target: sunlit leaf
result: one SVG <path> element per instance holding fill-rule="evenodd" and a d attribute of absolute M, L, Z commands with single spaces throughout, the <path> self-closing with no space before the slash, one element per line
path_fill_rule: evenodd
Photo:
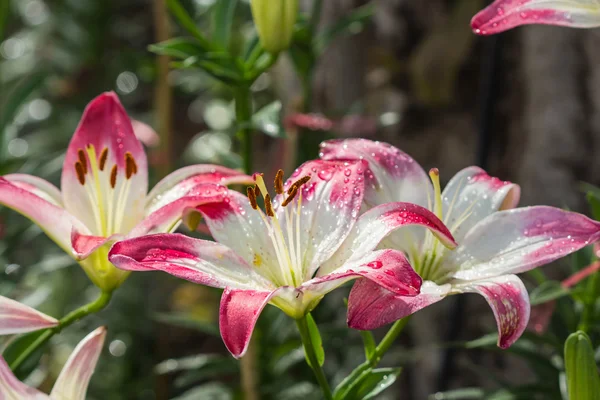
<path fill-rule="evenodd" d="M 308 332 L 309 333 L 314 352 L 316 354 L 317 360 L 320 366 L 322 366 L 324 362 L 325 356 L 321 336 L 317 326 L 311 314 L 306 315 L 307 324 Z M 306 360 L 308 364 L 312 367 L 311 363 L 308 356 L 306 356 Z"/>
<path fill-rule="evenodd" d="M 252 118 L 252 124 L 254 128 L 272 137 L 279 138 L 285 138 L 286 134 L 282 122 L 281 114 L 282 110 L 282 105 L 280 101 L 274 101 L 257 111 Z"/>
<path fill-rule="evenodd" d="M 381 368 L 379 369 L 374 369 L 365 374 L 354 384 L 343 398 L 346 400 L 368 400 L 373 399 L 394 383 L 402 370 L 401 368 Z"/>

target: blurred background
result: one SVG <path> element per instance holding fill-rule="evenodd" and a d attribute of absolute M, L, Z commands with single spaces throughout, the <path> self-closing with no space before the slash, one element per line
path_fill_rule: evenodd
<path fill-rule="evenodd" d="M 378 0 L 371 3 L 367 17 L 346 25 L 346 32 L 327 46 L 308 89 L 301 84 L 287 55 L 251 86 L 255 109 L 277 114 L 281 121 L 254 135 L 255 169 L 271 175 L 282 166 L 289 174 L 297 164 L 318 154 L 318 142 L 330 137 L 361 137 L 386 141 L 404 149 L 426 168 L 438 167 L 445 182 L 461 168 L 478 163 L 493 175 L 522 184 L 523 204 L 548 204 L 586 212 L 586 204 L 581 182 L 599 183 L 600 158 L 594 156 L 600 148 L 600 36 L 596 30 L 580 31 L 546 27 L 527 27 L 494 37 L 478 38 L 470 30 L 469 19 L 488 2 L 480 0 Z M 149 45 L 183 33 L 167 12 L 162 0 L 95 1 L 69 0 L 0 0 L 0 174 L 19 172 L 37 175 L 59 184 L 64 151 L 87 102 L 103 91 L 115 90 L 132 118 L 145 123 L 152 182 L 178 167 L 198 163 L 216 163 L 239 169 L 242 165 L 232 127 L 236 118 L 229 89 L 198 69 L 169 69 L 169 60 L 147 51 Z M 89 399 L 243 399 L 239 365 L 227 352 L 219 337 L 216 320 L 220 293 L 158 273 L 135 273 L 126 281 L 106 310 L 73 326 L 54 338 L 28 382 L 49 388 L 74 345 L 93 328 L 104 323 L 110 328 L 107 346 L 88 392 Z M 466 301 L 457 305 L 451 300 L 419 312 L 383 364 L 405 366 L 403 374 L 382 399 L 424 399 L 438 391 L 465 387 L 498 388 L 497 375 L 526 385 L 533 376 L 530 366 L 509 352 L 454 348 L 446 343 L 475 339 L 496 330 L 492 314 L 482 298 L 466 296 Z M 0 294 L 26 303 L 57 317 L 93 299 L 97 293 L 78 266 L 26 219 L 2 207 L 0 211 Z M 291 320 L 270 306 L 258 322 L 253 368 L 258 385 L 250 388 L 259 399 L 307 399 L 319 396 Z M 360 335 L 345 328 L 344 287 L 327 297 L 314 312 L 327 346 L 326 372 L 335 384 L 364 359 Z M 369 2 L 356 0 L 325 0 L 319 26 L 325 29 Z M 248 0 L 242 0 L 236 10 L 232 46 L 241 49 L 254 32 Z M 181 1 L 201 29 L 208 29 L 215 0 Z M 568 275 L 564 263 L 544 269 L 556 279 Z"/>

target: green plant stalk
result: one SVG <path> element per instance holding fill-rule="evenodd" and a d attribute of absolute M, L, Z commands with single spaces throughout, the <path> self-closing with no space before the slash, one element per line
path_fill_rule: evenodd
<path fill-rule="evenodd" d="M 587 288 L 588 296 L 589 296 L 582 312 L 581 319 L 579 324 L 578 329 L 587 333 L 589 333 L 591 325 L 593 321 L 595 312 L 595 308 L 597 297 L 600 292 L 600 273 L 596 271 L 590 278 Z"/>
<path fill-rule="evenodd" d="M 237 124 L 240 127 L 237 133 L 237 136 L 241 144 L 241 153 L 243 160 L 244 173 L 251 174 L 253 171 L 253 160 L 252 137 L 252 131 L 250 127 L 252 111 L 250 92 L 250 88 L 245 86 L 234 88 L 236 120 Z"/>
<path fill-rule="evenodd" d="M 9 367 L 14 371 L 40 347 L 48 341 L 53 336 L 65 328 L 85 317 L 91 314 L 97 313 L 106 307 L 112 297 L 112 292 L 102 291 L 100 295 L 96 300 L 81 307 L 71 312 L 61 319 L 56 327 L 47 330 L 40 336 L 24 351 L 19 356 Z"/>
<path fill-rule="evenodd" d="M 333 397 L 328 383 L 324 373 L 318 361 L 317 356 L 314 351 L 314 347 L 312 341 L 309 331 L 307 320 L 306 316 L 296 320 L 296 321 L 301 337 L 304 348 L 316 378 L 321 388 L 326 400 L 331 400 Z"/>
<path fill-rule="evenodd" d="M 321 19 L 322 9 L 323 5 L 323 1 L 321 0 L 314 0 L 313 6 L 311 12 L 311 18 L 310 22 L 312 31 L 314 37 L 314 33 L 318 27 L 318 25 Z"/>
<path fill-rule="evenodd" d="M 371 357 L 354 369 L 340 384 L 336 392 L 336 396 L 340 396 L 340 398 L 344 398 L 354 382 L 367 376 L 368 371 L 376 367 L 399 335 L 402 333 L 410 318 L 409 316 L 395 322 L 375 349 Z M 343 386 L 344 390 L 340 390 Z"/>

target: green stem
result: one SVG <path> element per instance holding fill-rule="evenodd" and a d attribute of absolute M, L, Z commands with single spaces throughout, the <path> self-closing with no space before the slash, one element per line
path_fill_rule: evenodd
<path fill-rule="evenodd" d="M 578 329 L 587 333 L 589 333 L 590 327 L 593 321 L 595 313 L 595 309 L 597 297 L 600 292 L 600 272 L 596 272 L 591 276 L 587 287 L 588 297 L 586 304 L 584 306 L 580 322 Z"/>
<path fill-rule="evenodd" d="M 237 125 L 240 127 L 237 133 L 238 138 L 241 143 L 241 152 L 243 159 L 244 172 L 250 175 L 253 171 L 252 133 L 249 127 L 251 120 L 251 107 L 252 109 L 249 87 L 235 87 L 235 106 Z"/>
<path fill-rule="evenodd" d="M 296 320 L 296 321 L 301 337 L 304 348 L 316 378 L 321 388 L 326 400 L 330 400 L 333 398 L 331 392 L 328 382 L 317 358 L 309 331 L 307 320 L 306 316 Z"/>
<path fill-rule="evenodd" d="M 102 291 L 100 295 L 96 300 L 81 307 L 71 312 L 61 319 L 56 327 L 44 331 L 31 345 L 25 349 L 13 363 L 11 363 L 10 368 L 14 371 L 39 348 L 49 340 L 53 336 L 58 333 L 63 329 L 86 316 L 99 312 L 107 306 L 112 296 L 112 292 L 108 291 Z"/>
<path fill-rule="evenodd" d="M 370 358 L 355 368 L 340 384 L 336 390 L 336 395 L 340 398 L 344 398 L 356 382 L 366 377 L 369 370 L 371 370 L 377 366 L 385 354 L 399 335 L 400 335 L 411 317 L 406 317 L 395 322 L 376 348 Z"/>
<path fill-rule="evenodd" d="M 376 348 L 373 356 L 371 360 L 371 364 L 374 368 L 377 365 L 383 356 L 389 349 L 398 336 L 402 333 L 405 327 L 410 319 L 410 317 L 405 317 L 395 322 L 379 344 Z"/>
<path fill-rule="evenodd" d="M 322 10 L 323 2 L 322 0 L 314 0 L 313 7 L 312 7 L 310 24 L 314 37 L 314 32 L 315 32 L 321 19 Z"/>

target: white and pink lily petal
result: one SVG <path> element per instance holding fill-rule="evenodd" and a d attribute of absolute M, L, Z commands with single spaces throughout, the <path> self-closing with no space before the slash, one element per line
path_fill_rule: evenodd
<path fill-rule="evenodd" d="M 394 295 L 363 280 L 355 285 L 349 303 L 349 324 L 357 329 L 372 329 L 411 314 L 452 294 L 475 291 L 486 296 L 485 287 L 491 286 L 488 291 L 492 294 L 504 278 L 515 290 L 501 290 L 496 293 L 515 294 L 507 300 L 519 308 L 511 328 L 506 328 L 501 320 L 502 306 L 490 303 L 497 317 L 500 333 L 499 346 L 509 345 L 520 336 L 529 316 L 529 305 L 524 287 L 513 278 L 506 277 L 532 269 L 576 251 L 600 239 L 600 224 L 582 215 L 548 207 L 535 207 L 516 209 L 520 195 L 520 186 L 490 176 L 478 167 L 465 168 L 453 177 L 442 193 L 439 181 L 439 171 L 430 170 L 430 182 L 421 167 L 407 155 L 389 145 L 361 139 L 326 142 L 322 145 L 321 157 L 328 159 L 352 159 L 368 160 L 371 177 L 366 196 L 373 201 L 365 205 L 371 206 L 391 201 L 404 201 L 415 198 L 422 203 L 427 199 L 428 207 L 443 221 L 460 245 L 453 251 L 448 251 L 430 231 L 417 230 L 407 227 L 390 234 L 379 247 L 402 250 L 408 255 L 412 265 L 424 281 L 420 295 L 410 298 Z M 407 193 L 406 179 L 412 181 L 415 188 L 421 188 L 422 194 Z"/>
<path fill-rule="evenodd" d="M 0 335 L 20 334 L 53 327 L 58 326 L 58 321 L 54 318 L 44 314 L 32 308 L 14 300 L 0 296 Z"/>
<path fill-rule="evenodd" d="M 592 28 L 600 26 L 600 1 L 596 0 L 496 0 L 473 17 L 471 21 L 471 27 L 476 34 L 483 35 L 489 35 L 499 33 L 522 25 L 533 24 L 555 25 L 576 28 Z"/>
<path fill-rule="evenodd" d="M 407 316 L 450 295 L 471 292 L 478 293 L 484 296 L 492 308 L 496 317 L 499 333 L 498 345 L 504 349 L 518 339 L 525 329 L 529 318 L 530 306 L 526 290 L 519 278 L 514 275 L 551 262 L 600 240 L 600 223 L 580 214 L 544 206 L 537 206 L 503 211 L 492 214 L 473 227 L 465 236 L 461 245 L 441 261 L 440 271 L 445 271 L 445 275 L 440 275 L 433 281 L 426 279 L 418 296 L 411 298 L 398 296 L 375 287 L 367 282 L 358 282 L 352 290 L 349 303 L 349 325 L 359 329 L 372 329 Z"/>
<path fill-rule="evenodd" d="M 348 325 L 353 328 L 363 330 L 371 330 L 406 317 L 426 307 L 442 300 L 449 295 L 467 293 L 478 293 L 484 297 L 492 309 L 498 326 L 498 347 L 507 348 L 515 342 L 522 334 L 526 328 L 530 313 L 530 305 L 527 291 L 521 280 L 515 275 L 505 275 L 476 281 L 460 281 L 456 280 L 440 285 L 430 281 L 423 282 L 420 294 L 414 297 L 398 296 L 381 288 L 371 284 L 365 280 L 360 280 L 353 286 L 349 299 Z"/>
<path fill-rule="evenodd" d="M 428 175 L 417 162 L 406 154 L 389 144 L 362 139 L 326 141 L 321 146 L 321 157 L 330 160 L 342 160 L 350 158 L 369 161 L 367 174 L 369 183 L 366 187 L 365 206 L 371 207 L 391 202 L 406 202 L 418 204 L 428 208 L 447 226 L 455 240 L 460 243 L 469 229 L 477 222 L 496 211 L 517 206 L 520 195 L 520 186 L 490 176 L 478 167 L 469 167 L 462 170 L 451 179 L 442 193 L 437 169 L 432 169 Z M 385 239 L 384 246 L 401 250 L 407 253 L 414 268 L 425 280 L 432 279 L 436 274 L 441 261 L 448 252 L 446 248 L 452 249 L 455 247 L 439 241 L 430 231 L 408 227 L 395 232 Z"/>
<path fill-rule="evenodd" d="M 261 175 L 255 175 L 256 187 L 248 189 L 248 198 L 231 190 L 227 197 L 217 201 L 200 204 L 196 208 L 204 217 L 216 243 L 174 235 L 158 235 L 132 239 L 116 243 L 110 253 L 110 259 L 117 267 L 134 271 L 161 270 L 190 281 L 211 286 L 226 288 L 221 303 L 221 333 L 228 349 L 237 357 L 243 355 L 258 315 L 266 304 L 273 304 L 294 318 L 300 318 L 315 307 L 326 293 L 357 277 L 364 277 L 397 294 L 414 295 L 418 293 L 421 281 L 401 252 L 394 250 L 375 251 L 379 241 L 375 239 L 406 225 L 420 226 L 433 230 L 448 243 L 455 242 L 447 229 L 429 210 L 411 205 L 399 204 L 358 217 L 363 198 L 365 162 L 344 162 L 312 161 L 301 166 L 284 185 L 281 171 L 275 180 L 276 197 L 272 200 Z M 361 236 L 359 229 L 373 233 L 369 240 L 349 253 L 342 244 L 349 237 L 352 241 Z M 258 207 L 257 196 L 263 196 L 265 212 Z"/>
<path fill-rule="evenodd" d="M 156 231 L 158 226 L 166 232 L 174 230 L 181 220 L 182 215 L 175 215 L 162 209 L 183 198 L 203 183 L 242 184 L 251 182 L 252 178 L 235 170 L 213 165 L 200 165 L 188 167 L 175 172 L 165 178 L 147 195 L 148 182 L 147 159 L 142 145 L 135 135 L 131 121 L 116 95 L 112 92 L 100 95 L 87 106 L 67 150 L 62 173 L 62 191 L 44 180 L 33 176 L 16 174 L 0 177 L 0 204 L 7 206 L 24 215 L 40 226 L 61 248 L 79 260 L 93 282 L 101 288 L 109 290 L 119 285 L 127 275 L 117 270 L 106 260 L 107 246 L 116 240 L 130 236 L 133 231 L 138 235 Z"/>
<path fill-rule="evenodd" d="M 21 382 L 15 377 L 4 359 L 0 356 L 0 399 L 45 400 L 85 400 L 88 386 L 103 347 L 106 331 L 105 327 L 100 327 L 89 334 L 79 343 L 67 361 L 56 382 L 50 395 L 44 393 Z"/>

